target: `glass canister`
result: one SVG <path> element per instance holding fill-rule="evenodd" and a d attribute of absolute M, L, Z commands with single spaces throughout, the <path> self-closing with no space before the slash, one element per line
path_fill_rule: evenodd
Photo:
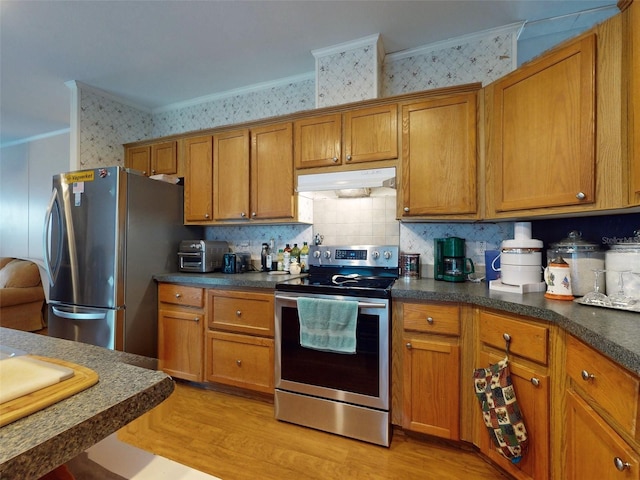
<path fill-rule="evenodd" d="M 548 263 L 559 255 L 569 264 L 570 268 L 572 291 L 573 295 L 578 296 L 582 296 L 594 289 L 595 276 L 594 269 L 599 269 L 603 270 L 605 266 L 605 252 L 599 244 L 582 239 L 582 233 L 574 230 L 570 232 L 566 238 L 558 242 L 550 244 L 550 248 L 547 252 L 547 261 Z M 600 277 L 600 291 L 604 292 L 604 283 L 605 279 Z"/>
<path fill-rule="evenodd" d="M 625 295 L 629 296 L 640 301 L 640 229 L 634 232 L 634 237 L 627 238 L 613 244 L 609 245 L 609 249 L 606 253 L 606 285 L 608 294 L 612 294 L 623 290 Z"/>
<path fill-rule="evenodd" d="M 419 272 L 420 266 L 420 254 L 401 254 L 400 259 L 400 263 L 401 275 L 405 277 L 419 278 L 420 274 Z"/>

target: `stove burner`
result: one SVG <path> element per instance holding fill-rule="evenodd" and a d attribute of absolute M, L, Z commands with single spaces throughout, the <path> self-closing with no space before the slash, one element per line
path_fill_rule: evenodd
<path fill-rule="evenodd" d="M 355 273 L 354 274 L 350 274 L 346 275 L 339 274 L 333 275 L 331 279 L 332 283 L 336 284 L 337 285 L 342 285 L 346 283 L 358 283 L 358 280 L 359 274 Z M 343 279 L 341 280 L 339 282 L 339 279 Z"/>

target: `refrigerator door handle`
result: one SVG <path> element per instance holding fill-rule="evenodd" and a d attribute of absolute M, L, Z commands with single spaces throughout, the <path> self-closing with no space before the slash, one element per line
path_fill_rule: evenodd
<path fill-rule="evenodd" d="M 106 318 L 106 312 L 86 312 L 80 313 L 68 311 L 65 310 L 60 307 L 52 306 L 52 309 L 56 316 L 67 319 L 78 320 L 101 320 Z"/>
<path fill-rule="evenodd" d="M 52 265 L 50 256 L 49 255 L 49 247 L 50 245 L 48 241 L 50 235 L 51 223 L 54 207 L 57 203 L 58 190 L 54 188 L 48 206 L 45 216 L 43 234 L 43 245 L 45 269 L 46 270 L 50 285 L 53 286 L 59 270 L 60 252 L 57 255 L 57 265 Z M 59 238 L 57 244 L 59 250 L 61 247 L 61 238 Z M 53 246 L 53 242 L 51 242 L 51 246 Z"/>

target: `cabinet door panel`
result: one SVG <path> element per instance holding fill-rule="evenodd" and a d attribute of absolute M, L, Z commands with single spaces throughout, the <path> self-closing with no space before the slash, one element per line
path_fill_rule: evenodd
<path fill-rule="evenodd" d="M 202 381 L 203 345 L 203 331 L 204 315 L 199 311 L 190 312 L 185 310 L 179 311 L 159 309 L 159 335 L 158 342 L 159 368 L 169 374 L 182 379 L 194 381 Z"/>
<path fill-rule="evenodd" d="M 635 205 L 640 204 L 640 2 L 634 1 L 628 8 L 628 19 L 629 39 L 628 46 L 629 50 L 628 54 L 629 70 L 629 129 L 629 154 L 631 170 L 631 203 Z"/>
<path fill-rule="evenodd" d="M 397 142 L 397 104 L 355 110 L 344 113 L 344 154 L 346 163 L 355 163 L 380 160 L 395 159 L 398 153 Z"/>
<path fill-rule="evenodd" d="M 604 421 L 590 406 L 573 391 L 569 390 L 567 394 L 567 438 L 566 447 L 567 459 L 566 466 L 567 470 L 566 475 L 567 480 L 577 480 L 592 479 L 604 480 L 631 479 L 636 480 L 640 479 L 640 457 Z M 619 471 L 614 464 L 616 457 L 630 466 L 623 471 Z"/>
<path fill-rule="evenodd" d="M 402 113 L 403 128 L 402 183 L 404 216 L 442 215 L 449 214 L 468 214 L 477 212 L 476 109 L 476 94 L 472 93 L 444 99 L 427 101 L 403 106 Z"/>
<path fill-rule="evenodd" d="M 185 186 L 184 195 L 185 209 L 184 213 L 186 222 L 203 223 L 212 221 L 213 217 L 212 197 L 213 175 L 212 142 L 212 137 L 208 136 L 189 138 L 185 140 Z"/>
<path fill-rule="evenodd" d="M 177 145 L 175 141 L 165 142 L 159 144 L 155 144 L 151 146 L 151 155 L 152 165 L 151 172 L 153 175 L 160 174 L 165 174 L 172 175 L 177 173 Z"/>
<path fill-rule="evenodd" d="M 296 168 L 306 168 L 333 165 L 340 161 L 341 157 L 341 114 L 336 114 L 317 117 L 299 120 L 294 123 L 294 140 L 295 150 L 294 155 Z"/>
<path fill-rule="evenodd" d="M 282 124 L 253 129 L 251 133 L 251 217 L 257 219 L 289 219 L 294 217 L 294 183 L 293 160 L 293 132 L 291 123 Z"/>
<path fill-rule="evenodd" d="M 549 376 L 533 370 L 518 363 L 516 359 L 510 357 L 510 364 L 511 377 L 519 406 L 523 416 L 529 439 L 529 447 L 519 463 L 514 464 L 497 452 L 483 422 L 480 440 L 480 448 L 485 454 L 515 477 L 522 480 L 543 480 L 549 478 L 549 461 L 550 451 L 549 447 L 550 417 L 549 407 L 550 383 Z M 503 358 L 481 351 L 480 359 L 482 367 L 496 363 Z"/>
<path fill-rule="evenodd" d="M 403 426 L 414 431 L 454 440 L 459 439 L 460 397 L 460 350 L 458 345 L 423 340 L 412 338 L 405 338 L 403 382 Z"/>
<path fill-rule="evenodd" d="M 140 147 L 133 147 L 127 149 L 126 167 L 131 169 L 139 171 L 148 176 L 150 171 L 151 159 L 151 147 L 147 146 Z"/>
<path fill-rule="evenodd" d="M 249 133 L 248 129 L 244 129 L 216 134 L 213 139 L 214 183 L 214 211 L 216 220 L 249 220 Z"/>
<path fill-rule="evenodd" d="M 493 183 L 494 207 L 496 212 L 594 203 L 595 195 L 595 35 L 589 35 L 533 63 L 494 83 L 490 90 L 493 104 L 489 127 L 488 176 Z"/>

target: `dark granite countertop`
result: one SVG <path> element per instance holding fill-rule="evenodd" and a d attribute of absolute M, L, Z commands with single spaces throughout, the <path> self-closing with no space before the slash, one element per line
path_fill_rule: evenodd
<path fill-rule="evenodd" d="M 35 479 L 74 457 L 163 401 L 173 392 L 174 381 L 163 372 L 154 370 L 155 361 L 136 355 L 113 351 L 90 345 L 0 327 L 0 345 L 21 350 L 31 354 L 60 359 L 90 368 L 99 374 L 99 380 L 97 384 L 53 405 L 0 428 L 0 478 L 4 480 L 17 479 L 24 480 Z"/>
<path fill-rule="evenodd" d="M 421 300 L 447 302 L 460 302 L 522 315 L 555 323 L 633 372 L 640 375 L 640 313 L 626 312 L 618 310 L 584 306 L 573 302 L 548 300 L 540 293 L 515 294 L 490 290 L 485 282 L 477 283 L 468 282 L 462 283 L 444 282 L 426 278 L 420 279 L 401 277 L 395 284 L 392 290 L 392 298 L 407 300 Z M 275 288 L 276 283 L 297 277 L 292 275 L 276 275 L 258 272 L 238 274 L 211 273 L 207 274 L 177 273 L 158 275 L 154 277 L 157 281 L 214 288 L 220 286 L 252 288 Z"/>

